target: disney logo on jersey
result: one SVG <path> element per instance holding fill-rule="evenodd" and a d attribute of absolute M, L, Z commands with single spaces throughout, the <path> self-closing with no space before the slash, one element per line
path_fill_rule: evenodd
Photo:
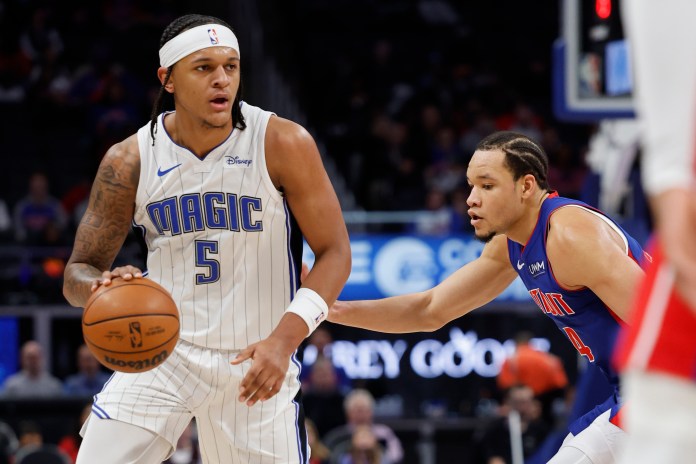
<path fill-rule="evenodd" d="M 253 161 L 252 159 L 246 159 L 236 155 L 226 155 L 225 157 L 224 164 L 226 168 L 237 167 L 242 167 L 246 168 L 250 167 Z"/>

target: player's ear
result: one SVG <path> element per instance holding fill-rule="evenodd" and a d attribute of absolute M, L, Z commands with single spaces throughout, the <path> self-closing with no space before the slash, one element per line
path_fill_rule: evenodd
<path fill-rule="evenodd" d="M 164 67 L 159 67 L 157 71 L 158 78 L 163 86 L 164 85 L 166 91 L 173 94 L 174 89 L 174 85 L 172 81 L 172 75 L 170 74 L 168 80 L 167 78 L 168 68 Z M 167 79 L 166 85 L 165 83 L 165 79 Z"/>
<path fill-rule="evenodd" d="M 537 186 L 536 178 L 531 174 L 526 174 L 521 178 L 522 184 L 522 194 L 524 198 L 530 197 L 535 190 Z"/>

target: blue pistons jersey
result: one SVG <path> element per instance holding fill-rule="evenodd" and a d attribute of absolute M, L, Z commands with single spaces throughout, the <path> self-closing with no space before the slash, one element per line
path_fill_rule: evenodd
<path fill-rule="evenodd" d="M 546 240 L 549 228 L 549 217 L 558 209 L 564 207 L 580 207 L 592 212 L 602 219 L 622 236 L 627 254 L 639 263 L 643 256 L 642 246 L 619 226 L 601 212 L 582 202 L 562 197 L 553 192 L 542 204 L 536 226 L 527 244 L 523 246 L 508 239 L 508 248 L 510 260 L 538 307 L 549 316 L 582 356 L 602 371 L 614 389 L 618 400 L 618 374 L 611 365 L 611 358 L 616 338 L 620 328 L 620 319 L 589 288 L 574 290 L 563 289 L 555 279 L 546 252 Z"/>

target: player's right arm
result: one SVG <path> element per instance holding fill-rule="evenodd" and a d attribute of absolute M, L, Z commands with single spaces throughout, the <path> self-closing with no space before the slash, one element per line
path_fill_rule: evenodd
<path fill-rule="evenodd" d="M 651 206 L 656 218 L 657 233 L 659 242 L 675 272 L 675 283 L 680 296 L 685 300 L 692 311 L 696 313 L 696 241 L 693 237 L 696 226 L 696 190 L 687 188 L 670 188 L 651 197 Z"/>
<path fill-rule="evenodd" d="M 509 262 L 506 236 L 498 235 L 486 245 L 480 257 L 462 267 L 438 285 L 426 291 L 375 300 L 347 301 L 338 301 L 330 308 L 328 320 L 335 323 L 388 333 L 400 333 L 437 330 L 449 322 L 491 301 L 508 287 L 518 275 Z"/>
<path fill-rule="evenodd" d="M 111 278 L 118 276 L 127 278 L 143 276 L 140 270 L 132 266 L 126 266 L 109 271 L 123 244 L 131 226 L 140 171 L 140 163 L 137 136 L 133 135 L 122 142 L 116 144 L 109 149 L 101 162 L 91 189 L 88 207 L 78 227 L 72 254 L 65 268 L 63 293 L 70 304 L 77 307 L 83 307 L 92 292 L 101 284 L 108 284 Z"/>

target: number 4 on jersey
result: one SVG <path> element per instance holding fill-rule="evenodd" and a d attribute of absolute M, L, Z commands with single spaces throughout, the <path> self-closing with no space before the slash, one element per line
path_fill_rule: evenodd
<path fill-rule="evenodd" d="M 573 345 L 581 355 L 586 356 L 590 362 L 594 362 L 595 357 L 592 352 L 590 347 L 586 346 L 575 330 L 569 327 L 563 327 L 564 331 Z"/>

